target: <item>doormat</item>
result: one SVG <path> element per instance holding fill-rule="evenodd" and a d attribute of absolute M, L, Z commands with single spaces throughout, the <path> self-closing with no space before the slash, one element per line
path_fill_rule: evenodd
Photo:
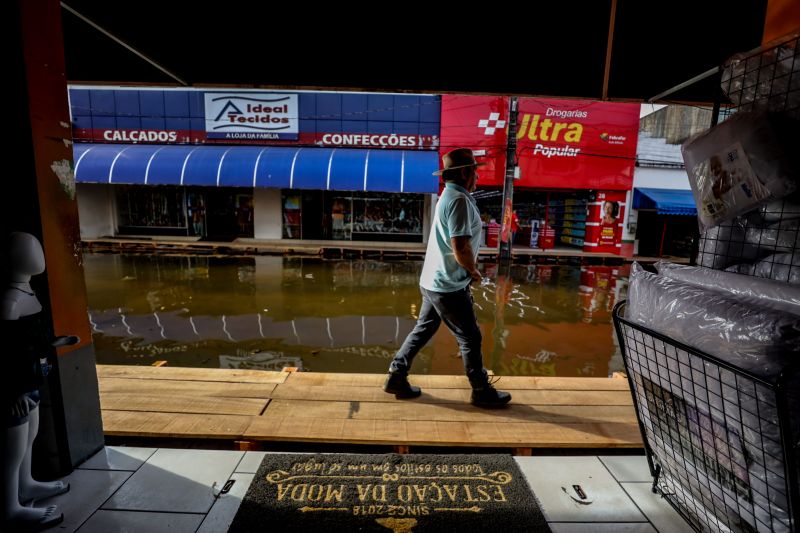
<path fill-rule="evenodd" d="M 343 531 L 365 531 L 405 533 L 456 531 L 501 531 L 505 533 L 550 531 L 538 503 L 512 457 L 506 455 L 350 454 L 267 454 L 242 502 L 229 531 L 235 533 L 270 531 L 295 532 L 324 531 L 328 533 Z"/>

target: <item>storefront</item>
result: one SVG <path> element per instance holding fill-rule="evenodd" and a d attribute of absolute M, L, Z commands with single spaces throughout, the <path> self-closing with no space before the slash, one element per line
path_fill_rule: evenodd
<path fill-rule="evenodd" d="M 191 236 L 220 240 L 253 236 L 253 190 L 245 188 L 223 187 L 213 189 L 200 187 L 120 185 L 115 188 L 118 235 L 160 235 Z"/>
<path fill-rule="evenodd" d="M 514 182 L 513 210 L 518 226 L 512 237 L 515 246 L 539 248 L 568 248 L 591 252 L 621 254 L 623 225 L 627 202 L 626 197 L 632 187 L 639 114 L 639 104 L 621 104 L 591 101 L 519 98 L 517 124 L 517 176 Z M 509 110 L 509 98 L 444 95 L 442 99 L 442 147 L 467 146 L 476 150 L 477 158 L 488 164 L 479 171 L 478 189 L 475 196 L 486 225 L 487 245 L 496 246 L 492 238 L 502 220 Z"/>
<path fill-rule="evenodd" d="M 440 96 L 318 92 L 233 91 L 70 86 L 70 99 L 73 119 L 75 168 L 83 238 L 105 235 L 174 235 L 220 240 L 248 237 L 276 239 L 423 241 L 429 222 L 429 208 L 438 191 L 438 180 L 432 174 L 438 167 Z"/>
<path fill-rule="evenodd" d="M 367 192 L 337 191 L 301 191 L 283 190 L 282 194 L 283 216 L 283 238 L 288 239 L 376 241 L 399 242 L 422 242 L 425 195 Z"/>

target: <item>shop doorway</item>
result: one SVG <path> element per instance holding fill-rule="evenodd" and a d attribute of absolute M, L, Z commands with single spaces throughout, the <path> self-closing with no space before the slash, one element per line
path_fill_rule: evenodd
<path fill-rule="evenodd" d="M 325 234 L 329 224 L 327 213 L 324 204 L 323 191 L 303 191 L 303 197 L 302 210 L 303 214 L 302 219 L 302 238 L 308 240 L 319 240 L 327 238 Z"/>
<path fill-rule="evenodd" d="M 231 241 L 238 237 L 253 237 L 253 197 L 251 191 L 235 188 L 219 188 L 211 190 L 207 190 L 204 194 L 206 217 L 206 233 L 202 239 L 213 241 Z"/>

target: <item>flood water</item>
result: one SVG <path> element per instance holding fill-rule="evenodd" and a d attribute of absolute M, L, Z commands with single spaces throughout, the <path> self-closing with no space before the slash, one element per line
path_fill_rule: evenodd
<path fill-rule="evenodd" d="M 97 361 L 102 364 L 149 364 L 162 360 L 175 367 L 210 367 L 279 370 L 288 365 L 310 371 L 383 373 L 408 332 L 413 328 L 421 301 L 418 284 L 421 261 L 329 260 L 268 256 L 243 257 L 167 256 L 85 254 L 85 274 Z M 622 359 L 612 331 L 611 311 L 614 304 L 625 297 L 629 266 L 498 265 L 481 263 L 480 269 L 491 280 L 473 289 L 477 316 L 483 335 L 484 365 L 499 375 L 588 376 L 603 377 L 622 368 Z M 456 342 L 444 325 L 417 357 L 411 372 L 433 374 L 463 374 Z"/>

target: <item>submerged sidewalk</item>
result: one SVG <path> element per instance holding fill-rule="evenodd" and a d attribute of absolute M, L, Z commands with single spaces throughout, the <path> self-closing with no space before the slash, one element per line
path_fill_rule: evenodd
<path fill-rule="evenodd" d="M 108 237 L 82 240 L 83 246 L 89 252 L 173 253 L 229 255 L 260 255 L 264 254 L 309 256 L 333 258 L 354 256 L 367 258 L 424 259 L 427 244 L 423 243 L 410 243 L 367 241 L 353 241 L 239 238 L 232 241 L 210 241 L 200 240 L 196 237 L 159 237 L 131 236 L 127 237 Z M 585 260 L 619 262 L 639 261 L 648 263 L 663 259 L 678 263 L 689 263 L 688 258 L 670 257 L 661 258 L 641 256 L 627 258 L 612 254 L 586 252 L 573 248 L 540 249 L 517 245 L 513 247 L 512 254 L 513 260 L 527 262 L 539 259 L 554 260 Z M 495 247 L 480 247 L 479 256 L 485 260 L 495 260 L 499 257 Z"/>

